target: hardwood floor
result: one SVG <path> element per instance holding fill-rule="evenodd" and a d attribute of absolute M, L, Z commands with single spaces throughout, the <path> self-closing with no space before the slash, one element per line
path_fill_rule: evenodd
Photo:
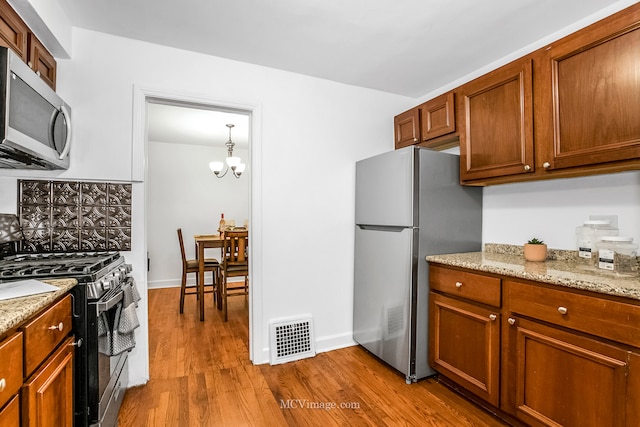
<path fill-rule="evenodd" d="M 179 288 L 149 290 L 150 381 L 145 385 L 127 389 L 119 417 L 119 426 L 328 426 L 340 425 L 359 426 L 499 426 L 506 425 L 464 399 L 433 379 L 422 380 L 407 386 L 403 376 L 383 364 L 358 346 L 318 354 L 314 357 L 274 366 L 268 364 L 255 366 L 249 362 L 247 308 L 243 297 L 231 298 L 229 304 L 229 322 L 223 323 L 208 294 L 205 303 L 207 314 L 204 322 L 199 322 L 195 297 L 187 298 L 183 315 L 179 314 Z"/>

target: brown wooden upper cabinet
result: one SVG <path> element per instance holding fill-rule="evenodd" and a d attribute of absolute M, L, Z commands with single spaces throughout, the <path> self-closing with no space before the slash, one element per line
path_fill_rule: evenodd
<path fill-rule="evenodd" d="M 634 164 L 639 168 L 640 144 L 640 4 L 633 7 L 571 35 L 547 47 L 537 67 L 535 80 L 537 165 L 549 174 L 556 170 L 618 162 L 622 168 Z M 610 167 L 617 168 L 617 163 L 611 163 Z"/>
<path fill-rule="evenodd" d="M 0 46 L 8 47 L 18 54 L 22 59 L 26 63 L 50 86 L 55 90 L 56 70 L 56 63 L 54 58 L 31 31 L 6 0 L 0 0 Z"/>
<path fill-rule="evenodd" d="M 29 54 L 27 63 L 34 71 L 38 75 L 51 87 L 55 90 L 56 74 L 56 63 L 54 58 L 46 49 L 33 33 L 29 33 L 28 38 L 28 50 Z"/>
<path fill-rule="evenodd" d="M 418 106 L 394 117 L 395 147 L 397 149 L 416 144 L 420 142 L 420 112 Z"/>
<path fill-rule="evenodd" d="M 461 161 L 461 183 L 468 185 L 487 185 L 549 178 L 581 176 L 640 169 L 640 19 L 640 2 L 466 84 L 457 89 Z"/>
<path fill-rule="evenodd" d="M 498 177 L 532 172 L 534 168 L 532 76 L 532 59 L 527 57 L 497 69 L 470 82 L 458 89 L 460 142 L 461 181 Z"/>
<path fill-rule="evenodd" d="M 7 2 L 6 0 L 0 0 L 0 46 L 8 47 L 14 51 L 26 62 L 27 60 L 27 36 L 29 29 L 19 16 Z"/>
<path fill-rule="evenodd" d="M 440 147 L 445 143 L 449 143 L 454 136 L 456 130 L 455 111 L 455 104 L 454 92 L 449 92 L 430 100 L 399 115 L 394 118 L 395 138 L 395 149 L 418 144 L 431 148 Z M 440 138 L 444 136 L 448 136 L 445 138 Z"/>

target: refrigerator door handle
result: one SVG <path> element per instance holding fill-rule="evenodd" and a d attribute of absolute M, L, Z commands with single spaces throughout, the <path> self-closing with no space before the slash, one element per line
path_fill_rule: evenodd
<path fill-rule="evenodd" d="M 416 229 L 419 227 L 397 226 L 378 225 L 362 224 L 357 224 L 358 227 L 363 230 L 375 230 L 380 231 L 397 232 L 401 232 L 407 229 Z"/>

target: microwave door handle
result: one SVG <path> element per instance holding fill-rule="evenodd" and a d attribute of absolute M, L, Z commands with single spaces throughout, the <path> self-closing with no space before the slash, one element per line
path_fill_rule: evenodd
<path fill-rule="evenodd" d="M 66 124 L 66 136 L 65 143 L 64 147 L 62 151 L 58 156 L 60 160 L 64 159 L 64 158 L 68 153 L 70 149 L 71 141 L 71 120 L 69 112 L 65 105 L 61 105 L 60 110 L 64 117 Z M 50 129 L 53 135 L 53 122 Z"/>

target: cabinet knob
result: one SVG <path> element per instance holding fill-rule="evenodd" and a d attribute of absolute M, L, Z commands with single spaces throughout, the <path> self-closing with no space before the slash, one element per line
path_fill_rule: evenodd
<path fill-rule="evenodd" d="M 547 169 L 550 168 L 551 164 L 548 162 L 544 162 L 543 164 L 543 168 Z"/>
<path fill-rule="evenodd" d="M 5 390 L 6 386 L 6 382 L 5 378 L 0 378 L 0 392 L 3 392 Z"/>
<path fill-rule="evenodd" d="M 62 331 L 64 329 L 64 325 L 63 322 L 61 322 L 57 325 L 53 325 L 48 328 L 50 330 L 57 330 Z"/>
<path fill-rule="evenodd" d="M 567 314 L 568 310 L 566 307 L 561 306 L 559 307 L 558 307 L 557 311 L 562 315 L 563 315 Z"/>
<path fill-rule="evenodd" d="M 417 138 L 413 138 L 413 142 L 419 142 L 419 139 Z"/>
<path fill-rule="evenodd" d="M 491 321 L 495 321 L 497 318 L 498 317 L 494 314 L 490 314 L 489 317 L 489 318 Z"/>
<path fill-rule="evenodd" d="M 36 75 L 39 76 L 41 76 L 41 72 L 40 71 L 36 71 Z"/>
<path fill-rule="evenodd" d="M 456 282 L 455 285 L 457 288 L 461 288 L 463 285 L 463 283 L 461 282 Z"/>
<path fill-rule="evenodd" d="M 525 171 L 530 171 L 531 169 L 530 165 L 525 165 L 524 168 Z"/>
<path fill-rule="evenodd" d="M 508 317 L 507 323 L 508 321 L 509 325 L 515 325 L 516 321 L 515 319 L 510 317 L 509 319 Z"/>

